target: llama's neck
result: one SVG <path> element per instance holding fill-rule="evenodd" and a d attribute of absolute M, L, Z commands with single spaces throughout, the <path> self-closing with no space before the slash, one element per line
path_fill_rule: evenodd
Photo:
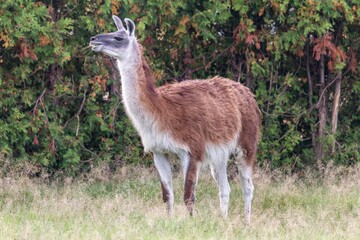
<path fill-rule="evenodd" d="M 154 113 L 154 107 L 157 100 L 157 94 L 156 94 L 154 81 L 151 72 L 147 63 L 143 56 L 141 46 L 134 42 L 131 49 L 129 49 L 129 53 L 127 59 L 117 60 L 118 66 L 120 71 L 122 87 L 122 95 L 125 107 L 127 111 L 134 123 L 139 132 L 142 129 L 138 129 L 145 126 L 139 126 L 146 123 L 146 118 L 149 118 L 149 112 Z"/>

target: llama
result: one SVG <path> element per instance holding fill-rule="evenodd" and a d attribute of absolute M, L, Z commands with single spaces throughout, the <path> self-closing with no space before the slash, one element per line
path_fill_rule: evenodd
<path fill-rule="evenodd" d="M 184 175 L 184 202 L 190 214 L 193 215 L 195 200 L 195 190 L 201 165 L 205 163 L 210 165 L 211 173 L 219 188 L 220 208 L 222 215 L 226 218 L 228 214 L 230 188 L 227 177 L 227 162 L 231 154 L 235 154 L 239 165 L 244 198 L 245 220 L 249 223 L 254 188 L 251 177 L 260 135 L 261 115 L 253 95 L 248 88 L 234 81 L 220 77 L 203 80 L 189 80 L 160 87 L 155 87 L 153 75 L 143 55 L 143 50 L 135 36 L 135 25 L 133 21 L 125 18 L 126 30 L 120 18 L 112 16 L 118 31 L 105 34 L 101 34 L 91 37 L 90 42 L 93 51 L 103 53 L 116 59 L 118 68 L 120 72 L 123 103 L 126 111 L 141 138 L 145 152 L 153 152 L 154 162 L 160 177 L 163 200 L 166 204 L 167 210 L 170 216 L 173 212 L 174 198 L 171 166 L 167 157 L 169 153 L 177 155 L 180 159 Z"/>

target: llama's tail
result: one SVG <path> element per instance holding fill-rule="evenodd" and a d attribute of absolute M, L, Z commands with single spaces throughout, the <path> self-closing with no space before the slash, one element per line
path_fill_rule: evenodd
<path fill-rule="evenodd" d="M 240 94 L 239 98 L 241 99 L 239 106 L 239 110 L 241 111 L 242 119 L 242 126 L 239 140 L 238 145 L 244 153 L 244 158 L 247 164 L 252 166 L 256 160 L 256 154 L 258 146 L 261 136 L 261 127 L 262 115 L 257 103 L 254 95 L 246 86 L 238 85 L 239 92 Z"/>

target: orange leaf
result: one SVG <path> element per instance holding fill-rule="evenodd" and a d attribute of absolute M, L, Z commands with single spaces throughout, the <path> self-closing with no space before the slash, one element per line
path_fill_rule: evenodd
<path fill-rule="evenodd" d="M 103 80 L 102 78 L 100 83 L 102 91 L 104 91 L 105 92 L 107 88 L 107 78 L 103 78 Z"/>
<path fill-rule="evenodd" d="M 188 17 L 187 15 L 183 17 L 180 22 L 180 25 L 185 26 L 190 20 L 189 15 Z"/>
<path fill-rule="evenodd" d="M 258 15 L 261 16 L 263 15 L 265 10 L 265 6 L 261 8 Z"/>
<path fill-rule="evenodd" d="M 113 15 L 117 15 L 119 13 L 118 9 L 120 8 L 120 3 L 122 2 L 115 0 L 111 0 L 111 10 Z"/>
<path fill-rule="evenodd" d="M 273 2 L 271 3 L 273 8 L 275 11 L 279 9 L 280 6 L 278 2 Z"/>
<path fill-rule="evenodd" d="M 37 7 L 43 6 L 43 3 L 39 1 L 37 3 L 36 1 L 34 5 Z"/>
<path fill-rule="evenodd" d="M 102 19 L 100 19 L 96 22 L 98 22 L 98 26 L 101 28 L 102 28 L 104 24 L 104 20 Z"/>
<path fill-rule="evenodd" d="M 343 3 L 339 2 L 332 2 L 333 6 L 336 8 L 343 8 Z"/>
<path fill-rule="evenodd" d="M 7 48 L 13 46 L 13 44 L 11 44 L 11 40 L 6 36 L 8 35 L 5 35 L 2 31 L 0 34 L 0 41 L 1 39 L 4 43 L 1 45 L 5 48 Z"/>
<path fill-rule="evenodd" d="M 134 14 L 140 13 L 140 9 L 137 4 L 134 4 L 130 10 L 130 13 L 136 13 Z"/>
<path fill-rule="evenodd" d="M 31 59 L 36 61 L 37 60 L 38 60 L 37 56 L 33 51 L 31 48 L 29 52 L 30 53 L 30 57 Z"/>
<path fill-rule="evenodd" d="M 49 44 L 51 41 L 47 36 L 40 36 L 40 40 L 39 38 L 40 42 L 40 46 L 44 46 Z"/>

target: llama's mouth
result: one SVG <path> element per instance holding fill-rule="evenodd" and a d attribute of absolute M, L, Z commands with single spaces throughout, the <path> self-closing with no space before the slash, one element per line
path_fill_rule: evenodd
<path fill-rule="evenodd" d="M 90 42 L 89 46 L 91 47 L 93 51 L 97 52 L 101 51 L 101 50 L 103 47 L 104 46 L 100 43 L 96 42 Z"/>

